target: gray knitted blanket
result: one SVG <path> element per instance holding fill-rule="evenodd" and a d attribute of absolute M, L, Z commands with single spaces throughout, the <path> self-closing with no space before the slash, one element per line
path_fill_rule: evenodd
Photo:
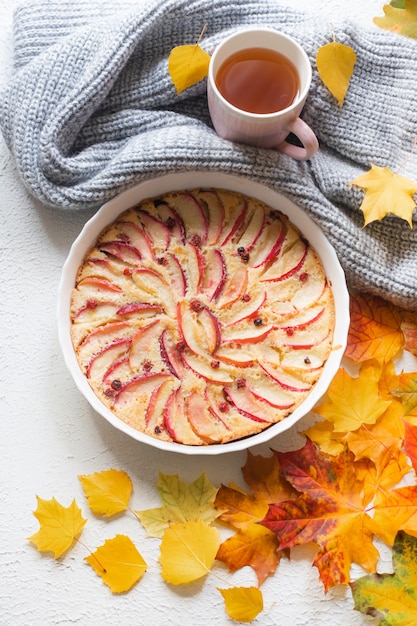
<path fill-rule="evenodd" d="M 290 196 L 321 226 L 336 249 L 351 286 L 386 298 L 409 309 L 417 310 L 417 216 L 415 211 L 413 230 L 404 220 L 389 216 L 364 228 L 360 205 L 364 192 L 348 184 L 372 164 L 388 167 L 417 182 L 417 150 L 410 156 L 417 131 L 417 41 L 371 27 L 366 30 L 351 21 L 333 21 L 337 40 L 353 47 L 358 59 L 342 110 L 320 81 L 314 64 L 318 47 L 332 40 L 331 24 L 319 17 L 283 7 L 275 0 L 149 0 L 139 6 L 125 1 L 47 0 L 27 3 L 16 11 L 14 24 L 15 72 L 13 79 L 0 96 L 0 128 L 15 159 L 20 176 L 33 195 L 43 203 L 63 209 L 96 208 L 122 190 L 149 177 L 175 171 L 210 169 L 252 178 Z M 221 139 L 213 131 L 208 114 L 204 81 L 178 96 L 167 72 L 167 58 L 174 45 L 195 43 L 205 22 L 208 26 L 202 44 L 209 54 L 226 34 L 250 24 L 273 26 L 293 36 L 304 46 L 313 67 L 312 89 L 302 115 L 317 134 L 322 148 L 309 162 L 297 162 L 274 151 L 234 144 Z"/>

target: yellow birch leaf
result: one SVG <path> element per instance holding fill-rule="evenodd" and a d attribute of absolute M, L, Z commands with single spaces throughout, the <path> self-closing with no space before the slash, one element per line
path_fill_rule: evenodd
<path fill-rule="evenodd" d="M 316 57 L 317 68 L 320 76 L 324 84 L 336 99 L 342 108 L 344 100 L 354 68 L 356 60 L 356 54 L 353 49 L 349 46 L 334 41 L 319 48 Z"/>
<path fill-rule="evenodd" d="M 251 586 L 253 587 L 238 587 L 227 589 L 218 589 L 222 595 L 225 603 L 225 610 L 230 618 L 240 622 L 249 622 L 255 619 L 259 613 L 263 610 L 263 598 L 262 593 L 259 588 Z"/>
<path fill-rule="evenodd" d="M 103 582 L 110 588 L 113 593 L 120 593 L 128 591 L 140 580 L 147 568 L 147 564 L 142 557 L 129 537 L 118 534 L 113 538 L 108 540 L 93 553 L 84 559 L 95 571 L 102 579 Z"/>
<path fill-rule="evenodd" d="M 81 512 L 74 499 L 70 506 L 66 507 L 62 506 L 54 497 L 50 500 L 45 500 L 37 496 L 38 505 L 34 515 L 38 519 L 40 526 L 40 530 L 27 539 L 33 542 L 39 551 L 51 551 L 56 559 L 66 552 L 71 546 L 73 542 L 79 535 L 87 520 L 82 517 Z"/>
<path fill-rule="evenodd" d="M 124 511 L 127 509 L 132 489 L 132 483 L 130 478 L 125 472 L 120 470 L 110 469 L 88 475 L 80 475 L 79 479 L 81 483 L 89 505 L 91 509 L 94 513 L 108 517 Z"/>
<path fill-rule="evenodd" d="M 338 370 L 327 392 L 328 400 L 316 407 L 314 411 L 334 424 L 335 431 L 340 432 L 354 431 L 364 424 L 374 424 L 390 405 L 390 401 L 381 399 L 378 392 L 379 369 L 369 366 L 362 366 L 358 378 L 353 378 L 342 367 Z"/>
<path fill-rule="evenodd" d="M 178 95 L 186 89 L 203 79 L 207 76 L 211 56 L 206 52 L 197 44 L 194 45 L 186 45 L 178 46 L 172 49 L 168 59 L 168 70 Z"/>
<path fill-rule="evenodd" d="M 161 543 L 159 561 L 162 567 L 161 573 L 162 577 L 166 582 L 177 585 L 182 584 L 187 584 L 206 576 L 212 567 L 220 544 L 220 536 L 218 530 L 202 521 L 198 520 L 183 523 L 173 524 L 165 530 Z"/>
<path fill-rule="evenodd" d="M 412 218 L 413 212 L 416 206 L 416 201 L 412 198 L 417 192 L 417 184 L 402 175 L 396 174 L 386 167 L 381 167 L 371 164 L 371 169 L 366 173 L 358 177 L 349 183 L 359 187 L 365 191 L 365 196 L 360 208 L 363 212 L 365 220 L 364 226 L 374 221 L 383 219 L 386 215 L 391 214 L 406 220 L 412 229 Z"/>

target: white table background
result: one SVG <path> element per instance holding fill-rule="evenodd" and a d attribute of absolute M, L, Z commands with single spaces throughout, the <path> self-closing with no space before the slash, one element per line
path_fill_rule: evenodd
<path fill-rule="evenodd" d="M 204 582 L 181 588 L 170 587 L 161 580 L 158 567 L 159 540 L 146 538 L 143 529 L 130 513 L 106 522 L 91 515 L 77 476 L 115 467 L 125 470 L 133 480 L 132 509 L 143 509 L 160 505 L 156 485 L 159 471 L 180 476 L 186 482 L 192 481 L 204 471 L 215 486 L 232 481 L 244 487 L 240 469 L 246 460 L 246 453 L 233 453 L 219 457 L 185 456 L 162 452 L 137 442 L 116 430 L 92 410 L 77 390 L 66 368 L 58 345 L 56 327 L 56 296 L 61 269 L 71 244 L 91 214 L 87 212 L 60 212 L 42 206 L 29 196 L 18 178 L 12 158 L 0 135 L 0 248 L 1 252 L 0 299 L 1 314 L 0 409 L 0 626 L 101 625 L 204 626 L 233 624 L 224 611 L 223 600 L 216 588 L 227 586 L 210 574 Z M 36 494 L 45 499 L 54 498 L 67 507 L 74 497 L 88 521 L 81 539 L 92 550 L 119 532 L 130 536 L 150 566 L 142 581 L 130 593 L 114 596 L 83 560 L 89 553 L 77 543 L 64 558 L 57 561 L 38 552 L 26 538 L 38 530 L 38 522 L 32 514 L 36 507 Z M 328 625 L 354 626 L 375 624 L 375 620 L 355 612 L 349 588 L 335 588 L 325 595 L 316 569 L 311 566 L 314 549 L 299 548 L 292 550 L 291 562 L 283 559 L 276 574 L 263 584 L 265 611 L 252 623 L 267 626 L 322 626 Z M 373 29 L 372 17 L 382 14 L 383 0 L 282 0 L 282 4 L 319 12 L 329 21 L 344 14 Z M 0 85 L 4 85 L 12 74 L 12 11 L 18 0 L 0 0 Z M 294 431 L 252 452 L 268 456 L 270 447 L 278 449 L 299 448 L 304 441 Z M 249 567 L 230 577 L 221 564 L 214 570 L 228 579 L 230 586 L 256 584 L 254 573 Z M 391 564 L 390 551 L 383 550 L 380 570 L 387 571 Z"/>

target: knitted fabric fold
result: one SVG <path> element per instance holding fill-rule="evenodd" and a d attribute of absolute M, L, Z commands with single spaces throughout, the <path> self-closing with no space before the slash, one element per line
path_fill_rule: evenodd
<path fill-rule="evenodd" d="M 333 24 L 338 42 L 352 46 L 358 58 L 342 109 L 318 77 L 315 60 L 318 48 L 333 39 L 331 25 L 321 17 L 280 6 L 275 0 L 151 0 L 138 6 L 126 0 L 120 2 L 67 0 L 57 1 L 40 0 L 18 7 L 14 21 L 15 74 L 0 96 L 0 127 L 23 182 L 34 196 L 43 203 L 61 209 L 94 209 L 129 187 L 148 178 L 175 171 L 211 170 L 249 177 L 290 197 L 320 225 L 335 248 L 350 285 L 379 296 L 412 310 L 417 310 L 417 214 L 411 230 L 405 220 L 390 216 L 364 227 L 360 206 L 364 192 L 349 183 L 373 164 L 397 170 L 401 165 L 401 174 L 417 181 L 417 151 L 412 152 L 417 129 L 417 41 L 372 27 L 365 29 L 353 21 L 341 20 Z M 222 140 L 213 130 L 208 113 L 205 80 L 177 96 L 167 70 L 167 59 L 173 46 L 195 43 L 204 24 L 208 24 L 201 46 L 209 53 L 230 32 L 252 25 L 273 27 L 294 37 L 305 48 L 313 68 L 312 87 L 301 117 L 313 128 L 320 141 L 320 151 L 308 162 L 298 162 L 273 150 L 259 149 Z"/>

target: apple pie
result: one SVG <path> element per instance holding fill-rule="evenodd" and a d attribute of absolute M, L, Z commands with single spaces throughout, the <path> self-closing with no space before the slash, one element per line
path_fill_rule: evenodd
<path fill-rule="evenodd" d="M 228 442 L 255 434 L 286 418 L 302 403 L 318 380 L 332 348 L 335 311 L 332 291 L 318 254 L 286 215 L 257 199 L 223 189 L 210 188 L 176 191 L 145 200 L 124 212 L 103 231 L 79 268 L 71 300 L 71 336 L 79 365 L 96 395 L 120 420 L 152 437 L 194 446 Z"/>

